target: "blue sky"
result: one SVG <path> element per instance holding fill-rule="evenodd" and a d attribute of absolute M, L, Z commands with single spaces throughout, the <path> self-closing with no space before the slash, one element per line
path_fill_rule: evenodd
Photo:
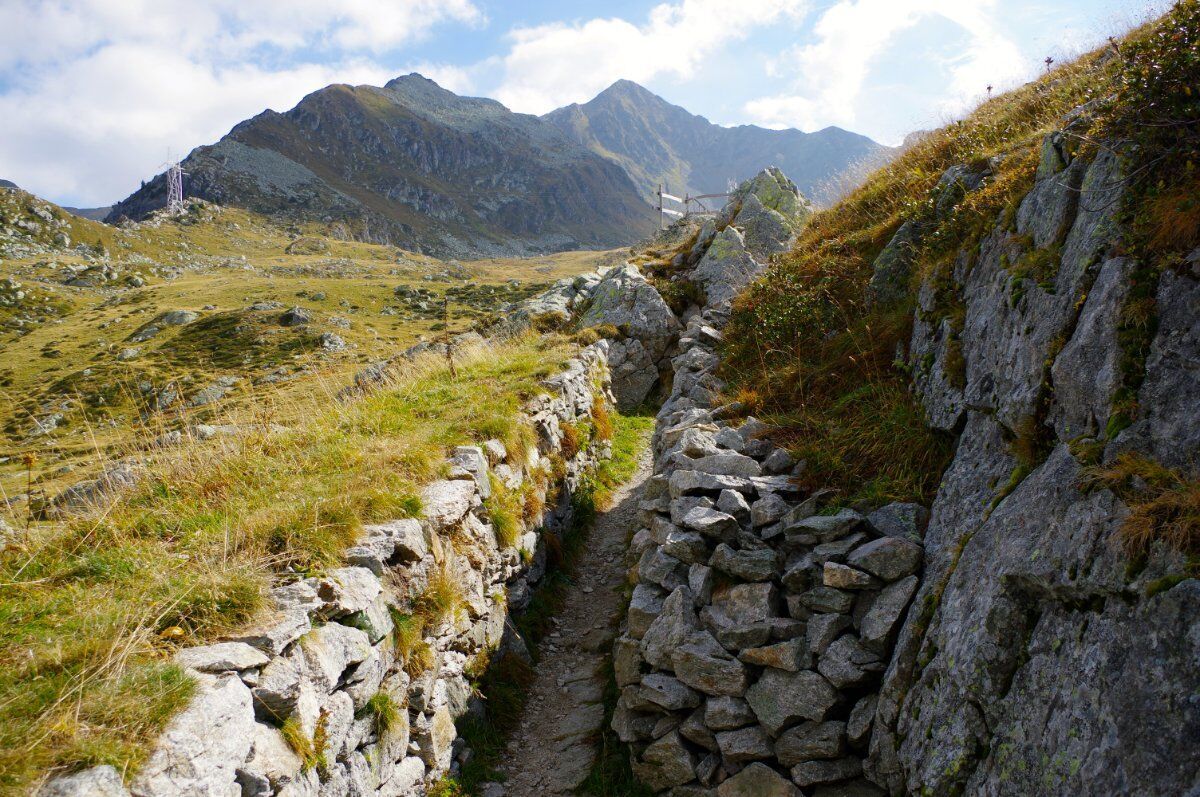
<path fill-rule="evenodd" d="M 64 205 L 104 205 L 129 193 L 168 159 L 221 137 L 232 125 L 268 107 L 286 111 L 305 94 L 333 82 L 380 84 L 399 74 L 419 71 L 456 92 L 496 98 L 515 110 L 534 113 L 589 99 L 619 77 L 635 80 L 669 100 L 721 124 L 754 124 L 812 130 L 835 124 L 895 145 L 908 131 L 936 126 L 970 109 L 991 82 L 998 90 L 1019 84 L 1041 70 L 1044 56 L 1065 59 L 1170 6 L 1170 0 L 610 0 L 602 3 L 558 0 L 0 0 L 0 176 Z"/>

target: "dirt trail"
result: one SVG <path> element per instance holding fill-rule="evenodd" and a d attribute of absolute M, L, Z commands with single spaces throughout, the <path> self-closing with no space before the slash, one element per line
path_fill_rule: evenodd
<path fill-rule="evenodd" d="M 601 666 L 611 648 L 621 604 L 621 591 L 625 576 L 624 560 L 627 537 L 635 528 L 642 485 L 651 472 L 650 452 L 646 449 L 640 457 L 638 472 L 615 494 L 612 508 L 599 514 L 577 567 L 577 580 L 571 587 L 562 610 L 555 619 L 555 628 L 543 642 L 534 682 L 518 729 L 509 740 L 502 769 L 507 777 L 502 789 L 491 792 L 509 797 L 532 797 L 573 794 L 592 768 L 597 752 L 593 740 L 603 721 Z"/>

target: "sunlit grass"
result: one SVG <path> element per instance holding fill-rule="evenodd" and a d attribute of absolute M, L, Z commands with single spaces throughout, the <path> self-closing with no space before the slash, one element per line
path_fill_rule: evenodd
<path fill-rule="evenodd" d="M 140 763 L 146 744 L 188 697 L 192 685 L 167 659 L 176 646 L 210 640 L 248 621 L 263 607 L 267 584 L 280 573 L 312 573 L 339 564 L 341 552 L 367 523 L 416 512 L 420 485 L 439 476 L 451 447 L 497 437 L 522 457 L 529 433 L 518 429 L 520 404 L 541 390 L 539 382 L 559 369 L 570 353 L 564 344 L 531 338 L 459 357 L 455 379 L 440 358 L 415 363 L 376 393 L 344 404 L 333 399 L 334 385 L 280 408 L 265 404 L 240 419 L 248 434 L 188 444 L 154 458 L 137 488 L 88 514 L 58 524 L 35 526 L 21 546 L 0 556 L 0 789 L 19 794 L 42 772 L 107 762 L 128 773 Z M 435 573 L 420 605 L 420 627 L 396 632 L 403 659 L 421 663 L 421 632 L 462 609 L 461 586 Z M 297 420 L 282 430 L 269 422 L 280 416 Z"/>

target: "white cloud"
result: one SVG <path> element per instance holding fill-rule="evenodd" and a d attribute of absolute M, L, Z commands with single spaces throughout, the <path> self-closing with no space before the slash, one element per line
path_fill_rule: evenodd
<path fill-rule="evenodd" d="M 834 124 L 853 128 L 859 124 L 860 99 L 873 67 L 901 32 L 937 16 L 958 25 L 967 35 L 968 46 L 946 64 L 946 86 L 940 111 L 945 114 L 961 113 L 990 83 L 1002 90 L 1028 75 L 1030 67 L 1015 43 L 1004 36 L 995 18 L 997 0 L 840 0 L 821 16 L 814 27 L 815 42 L 788 50 L 769 65 L 768 71 L 775 75 L 793 74 L 792 90 L 746 102 L 745 111 L 756 121 L 767 126 L 809 129 Z"/>
<path fill-rule="evenodd" d="M 284 111 L 314 89 L 334 82 L 379 84 L 396 75 L 364 57 L 388 51 L 423 36 L 439 23 L 482 24 L 484 15 L 468 0 L 209 0 L 5 0 L 0 6 L 0 175 L 45 196 L 84 205 L 108 203 L 132 190 L 131 175 L 151 176 L 172 149 L 178 157 L 196 144 L 215 141 L 235 123 L 269 107 Z M 467 87 L 466 72 L 423 63 L 420 68 L 453 89 Z"/>
<path fill-rule="evenodd" d="M 516 29 L 510 35 L 514 45 L 503 60 L 503 80 L 495 96 L 508 107 L 527 113 L 543 113 L 565 104 L 588 99 L 620 78 L 643 82 L 665 74 L 685 79 L 694 72 L 704 59 L 766 25 L 784 20 L 799 21 L 808 7 L 808 0 L 742 0 L 734 4 L 725 0 L 682 0 L 653 7 L 645 24 L 638 25 L 619 18 L 597 18 L 574 24 L 559 23 Z"/>

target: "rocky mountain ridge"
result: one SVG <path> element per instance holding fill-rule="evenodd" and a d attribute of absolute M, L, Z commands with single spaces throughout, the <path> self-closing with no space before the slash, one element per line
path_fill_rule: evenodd
<path fill-rule="evenodd" d="M 674 195 L 724 193 L 731 181 L 741 183 L 769 164 L 779 167 L 795 181 L 804 195 L 823 205 L 829 204 L 842 189 L 836 179 L 849 169 L 864 171 L 870 166 L 884 162 L 893 151 L 863 136 L 832 126 L 809 134 L 795 129 L 774 130 L 751 125 L 723 127 L 671 104 L 632 81 L 620 80 L 586 103 L 567 105 L 542 117 L 588 148 L 624 166 L 644 197 L 653 196 L 659 184 L 665 184 Z M 709 206 L 720 207 L 719 199 Z"/>
<path fill-rule="evenodd" d="M 610 247 L 630 242 L 649 230 L 653 217 L 620 168 L 589 152 L 534 117 L 512 113 L 493 100 L 460 97 L 415 74 L 395 79 L 383 87 L 335 85 L 313 92 L 287 113 L 267 111 L 238 125 L 216 144 L 197 148 L 183 162 L 187 194 L 220 203 L 241 206 L 279 218 L 321 223 L 351 239 L 390 243 L 452 257 L 468 253 L 505 254 Z M 142 217 L 165 201 L 165 176 L 159 175 L 112 209 L 107 221 Z"/>
<path fill-rule="evenodd" d="M 309 95 L 287 112 L 266 111 L 239 124 L 217 143 L 196 148 L 183 162 L 187 194 L 217 203 L 247 208 L 287 222 L 317 223 L 345 238 L 392 244 L 441 256 L 524 254 L 580 248 L 605 248 L 633 243 L 651 231 L 655 218 L 650 208 L 655 181 L 666 179 L 674 188 L 725 192 L 729 178 L 745 179 L 772 162 L 800 176 L 804 188 L 820 192 L 825 182 L 858 162 L 885 156 L 888 151 L 866 138 L 833 128 L 811 134 L 752 127 L 721 128 L 668 103 L 629 81 L 619 82 L 588 104 L 560 109 L 541 118 L 511 112 L 495 100 L 457 96 L 418 74 L 393 79 L 383 87 L 332 85 Z M 105 220 L 141 219 L 165 204 L 166 176 L 160 174 L 111 208 Z"/>

